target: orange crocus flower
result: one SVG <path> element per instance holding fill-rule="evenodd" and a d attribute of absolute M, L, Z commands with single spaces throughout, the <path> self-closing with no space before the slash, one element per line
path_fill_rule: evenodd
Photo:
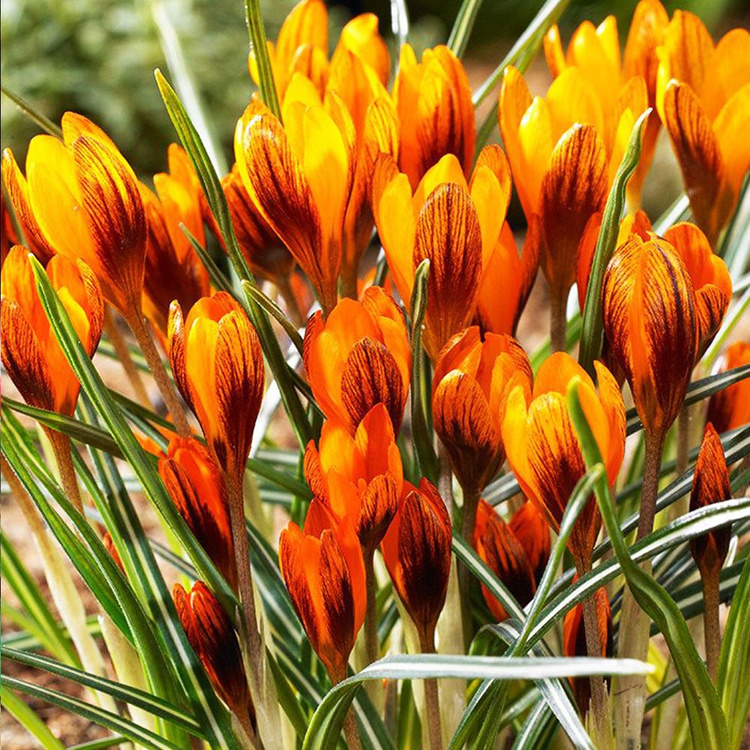
<path fill-rule="evenodd" d="M 390 417 L 384 404 L 377 404 L 368 412 L 352 436 L 346 426 L 336 420 L 328 420 L 323 426 L 318 448 L 310 440 L 305 453 L 304 464 L 305 476 L 314 496 L 339 518 L 348 518 L 355 529 L 362 545 L 366 560 L 370 558 L 381 541 L 397 510 L 403 487 L 403 468 Z"/>
<path fill-rule="evenodd" d="M 750 423 L 750 376 L 712 395 L 709 401 L 706 417 L 706 421 L 713 424 L 717 432 L 721 433 L 741 427 Z M 743 366 L 750 365 L 750 343 L 739 341 L 728 347 L 719 360 L 717 372 L 725 372 Z"/>
<path fill-rule="evenodd" d="M 563 649 L 566 657 L 582 657 L 589 656 L 586 639 L 583 615 L 583 605 L 580 603 L 566 613 L 563 623 Z M 609 656 L 613 653 L 613 627 L 610 604 L 605 588 L 601 588 L 596 591 L 595 600 L 598 619 L 598 631 L 602 658 Z M 588 712 L 591 695 L 591 679 L 586 677 L 569 678 L 571 683 L 579 710 L 584 717 Z"/>
<path fill-rule="evenodd" d="M 554 25 L 545 36 L 544 47 L 548 65 L 554 77 L 559 77 L 566 69 L 575 68 L 585 82 L 592 87 L 600 103 L 603 128 L 600 132 L 610 157 L 609 176 L 610 182 L 621 159 L 634 122 L 621 116 L 629 106 L 635 118 L 648 106 L 655 107 L 658 60 L 655 49 L 662 42 L 669 18 L 659 0 L 642 0 L 636 7 L 623 56 L 621 54 L 617 23 L 614 16 L 608 16 L 597 28 L 589 21 L 583 22 L 573 34 L 565 54 L 563 50 L 558 27 Z M 639 208 L 641 187 L 652 160 L 660 125 L 658 114 L 654 111 L 650 116 L 644 135 L 641 155 L 637 172 L 629 181 L 627 186 L 628 202 L 632 208 Z"/>
<path fill-rule="evenodd" d="M 516 68 L 510 66 L 505 72 L 500 96 L 499 117 L 501 130 L 517 191 L 529 225 L 538 244 L 540 260 L 555 305 L 562 306 L 575 279 L 580 246 L 596 237 L 608 191 L 636 118 L 647 108 L 647 91 L 642 79 L 624 89 L 619 100 L 613 127 L 608 128 L 604 107 L 595 88 L 578 66 L 570 66 L 562 70 L 550 87 L 545 98 L 532 98 L 524 79 Z"/>
<path fill-rule="evenodd" d="M 280 569 L 296 611 L 306 631 L 312 646 L 326 667 L 333 682 L 337 683 L 346 677 L 348 659 L 364 620 L 366 604 L 365 572 L 361 548 L 354 527 L 349 519 L 338 520 L 319 500 L 314 499 L 310 505 L 302 531 L 293 521 L 281 533 L 279 548 Z"/>
<path fill-rule="evenodd" d="M 235 234 L 241 250 L 250 269 L 255 274 L 268 278 L 278 285 L 288 284 L 290 275 L 294 269 L 295 261 L 283 243 L 266 221 L 248 194 L 243 183 L 236 163 L 228 174 L 221 180 L 226 198 Z"/>
<path fill-rule="evenodd" d="M 5 198 L 5 191 L 0 192 L 0 208 L 2 215 L 0 222 L 0 264 L 3 264 L 11 248 L 20 243 Z"/>
<path fill-rule="evenodd" d="M 449 453 L 454 470 L 464 493 L 464 510 L 463 533 L 470 541 L 479 494 L 504 461 L 501 427 L 508 393 L 516 385 L 521 385 L 530 393 L 533 375 L 528 357 L 518 342 L 510 336 L 488 333 L 482 338 L 479 327 L 473 326 L 454 336 L 441 351 L 435 368 L 432 392 L 432 410 L 435 430 Z"/>
<path fill-rule="evenodd" d="M 17 245 L 10 252 L 3 266 L 1 275 L 2 299 L 0 303 L 2 335 L 2 362 L 6 371 L 26 402 L 35 407 L 73 416 L 80 388 L 80 384 L 57 340 L 38 296 L 27 249 Z M 55 256 L 49 262 L 46 269 L 51 283 L 57 292 L 76 332 L 89 356 L 95 353 L 101 336 L 104 310 L 100 289 L 96 277 L 83 261 L 74 262 L 62 256 Z"/>
<path fill-rule="evenodd" d="M 63 142 L 49 135 L 35 136 L 30 142 L 26 164 L 28 203 L 46 242 L 57 252 L 73 260 L 83 259 L 98 278 L 105 298 L 128 318 L 140 313 L 147 239 L 147 224 L 137 180 L 131 168 L 109 137 L 103 131 L 81 115 L 68 112 L 62 118 Z"/>
<path fill-rule="evenodd" d="M 237 588 L 237 572 L 230 523 L 226 488 L 220 471 L 206 448 L 196 439 L 176 436 L 170 442 L 166 454 L 160 454 L 158 465 L 159 474 L 178 510 L 203 548 L 219 570 L 233 588 Z"/>
<path fill-rule="evenodd" d="M 340 98 L 334 92 L 327 92 L 324 105 L 292 100 L 285 114 L 285 128 L 257 98 L 251 103 L 238 123 L 235 135 L 235 157 L 246 189 L 268 223 L 282 240 L 308 277 L 316 291 L 325 318 L 337 302 L 337 285 L 342 255 L 344 220 L 354 178 L 356 134 L 350 115 Z"/>
<path fill-rule="evenodd" d="M 538 372 L 531 397 L 526 386 L 516 385 L 508 396 L 502 428 L 502 436 L 508 461 L 524 493 L 546 519 L 552 530 L 557 531 L 569 499 L 576 484 L 586 472 L 580 445 L 568 411 L 567 388 L 572 378 L 580 378 L 579 394 L 584 412 L 590 425 L 602 456 L 610 484 L 615 482 L 624 457 L 626 419 L 623 400 L 616 380 L 601 362 L 594 362 L 598 381 L 598 389 L 583 368 L 568 355 L 560 351 L 545 360 Z M 572 531 L 568 545 L 578 565 L 590 564 L 590 557 L 601 523 L 597 506 L 592 496 L 580 515 Z"/>
<path fill-rule="evenodd" d="M 404 498 L 382 542 L 381 548 L 388 571 L 397 592 L 417 630 L 421 650 L 428 653 L 434 651 L 434 637 L 437 621 L 445 603 L 450 570 L 452 533 L 450 519 L 444 502 L 433 484 L 423 477 L 418 488 L 408 482 L 404 482 Z"/>
<path fill-rule="evenodd" d="M 502 251 L 507 238 L 504 227 L 511 189 L 509 167 L 499 146 L 488 146 L 481 152 L 469 183 L 456 157 L 450 153 L 428 170 L 413 193 L 407 175 L 400 171 L 391 157 L 382 154 L 378 159 L 373 185 L 373 210 L 393 281 L 402 299 L 408 306 L 412 293 L 415 269 L 424 258 L 430 259 L 425 322 L 425 347 L 433 360 L 450 337 L 471 323 L 476 313 L 483 269 L 488 266 L 494 253 Z"/>
<path fill-rule="evenodd" d="M 30 206 L 27 181 L 20 169 L 10 149 L 4 149 L 2 163 L 2 173 L 3 181 L 8 193 L 8 198 L 13 208 L 16 218 L 23 233 L 25 242 L 33 254 L 39 259 L 41 263 L 45 264 L 55 255 L 55 249 L 49 244 L 35 218 Z M 18 244 L 18 237 L 9 243 L 8 251 L 13 245 Z M 5 195 L 3 191 L 3 203 L 4 217 L 7 212 L 5 205 Z"/>
<path fill-rule="evenodd" d="M 526 502 L 513 516 L 507 525 L 486 501 L 480 500 L 477 511 L 477 521 L 474 534 L 473 544 L 479 556 L 509 590 L 520 605 L 524 608 L 533 597 L 550 554 L 550 538 L 548 526 L 531 503 Z M 509 616 L 502 604 L 492 595 L 486 587 L 482 585 L 482 593 L 491 612 L 499 623 Z"/>
<path fill-rule="evenodd" d="M 677 10 L 667 29 L 663 44 L 656 50 L 660 61 L 657 85 L 657 104 L 662 121 L 670 136 L 675 153 L 680 164 L 693 215 L 713 245 L 736 208 L 743 179 L 750 166 L 750 143 L 747 137 L 747 123 L 750 109 L 750 32 L 740 28 L 731 30 L 715 45 L 701 20 L 692 13 Z"/>
<path fill-rule="evenodd" d="M 181 584 L 175 584 L 172 593 L 178 616 L 190 643 L 200 660 L 216 692 L 238 718 L 244 728 L 252 728 L 255 722 L 255 713 L 250 694 L 239 642 L 230 620 L 218 600 L 203 582 L 197 580 L 188 593 Z"/>
<path fill-rule="evenodd" d="M 603 286 L 603 313 L 604 329 L 612 354 L 625 371 L 640 418 L 648 435 L 661 440 L 676 418 L 683 403 L 697 355 L 699 343 L 699 320 L 693 283 L 686 268 L 671 245 L 653 235 L 646 241 L 634 233 L 615 253 L 607 269 Z"/>
<path fill-rule="evenodd" d="M 400 122 L 400 147 L 399 166 L 407 176 L 414 191 L 427 171 L 448 153 L 455 156 L 465 176 L 469 177 L 474 156 L 475 142 L 475 125 L 471 91 L 463 64 L 448 47 L 441 45 L 424 51 L 420 63 L 409 43 L 401 48 L 398 72 L 394 83 L 393 94 Z"/>
<path fill-rule="evenodd" d="M 184 307 L 188 308 L 211 291 L 208 273 L 179 225 L 183 223 L 202 245 L 206 243 L 200 206 L 180 182 L 166 175 L 155 175 L 155 181 L 159 194 L 159 198 L 148 188 L 141 183 L 141 195 L 148 226 L 148 242 L 146 255 L 143 294 L 143 311 L 164 340 L 167 334 L 169 307 L 175 299 Z"/>
<path fill-rule="evenodd" d="M 363 293 L 361 301 L 342 299 L 325 321 L 319 311 L 309 319 L 304 339 L 304 363 L 315 399 L 327 417 L 334 418 L 347 425 L 352 432 L 377 402 L 385 404 L 396 433 L 401 425 L 410 381 L 411 351 L 402 312 L 388 293 L 379 287 L 371 287 Z"/>
<path fill-rule="evenodd" d="M 214 458 L 228 479 L 239 482 L 244 470 L 264 389 L 264 367 L 261 347 L 255 330 L 241 307 L 228 293 L 220 292 L 197 301 L 185 319 L 179 303 L 172 303 L 169 321 L 169 356 L 177 385 L 199 421 Z"/>

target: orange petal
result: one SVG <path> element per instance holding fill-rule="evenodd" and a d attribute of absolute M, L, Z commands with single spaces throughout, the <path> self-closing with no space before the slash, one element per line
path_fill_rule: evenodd
<path fill-rule="evenodd" d="M 332 63 L 341 48 L 351 51 L 372 68 L 384 86 L 387 82 L 390 71 L 390 57 L 386 43 L 380 35 L 378 29 L 378 17 L 372 13 L 363 13 L 351 19 L 342 29 Z"/>
<path fill-rule="evenodd" d="M 750 378 L 746 378 L 726 388 L 713 394 L 710 399 L 707 412 L 706 421 L 711 422 L 719 433 L 723 433 L 727 431 L 750 423 Z M 723 372 L 750 364 L 750 343 L 739 341 L 728 347 L 721 357 L 718 372 Z"/>

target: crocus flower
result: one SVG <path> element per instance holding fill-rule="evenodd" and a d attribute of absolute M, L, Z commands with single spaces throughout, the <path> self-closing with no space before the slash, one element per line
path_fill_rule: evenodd
<path fill-rule="evenodd" d="M 583 616 L 583 605 L 580 603 L 566 613 L 563 623 L 563 649 L 566 657 L 582 657 L 589 656 L 586 639 Z M 601 652 L 602 657 L 611 656 L 613 649 L 613 628 L 610 604 L 604 587 L 596 590 L 595 599 L 598 621 L 598 629 Z M 579 710 L 584 717 L 588 711 L 591 698 L 591 679 L 587 677 L 570 678 L 570 680 Z"/>
<path fill-rule="evenodd" d="M 657 85 L 657 104 L 661 118 L 668 132 L 682 172 L 693 215 L 713 245 L 736 208 L 743 179 L 750 166 L 750 146 L 746 126 L 750 108 L 750 32 L 740 28 L 731 30 L 715 45 L 701 20 L 692 13 L 677 10 L 667 29 L 663 43 L 657 50 L 660 62 Z"/>
<path fill-rule="evenodd" d="M 196 438 L 184 438 L 176 436 L 170 442 L 166 453 L 160 456 L 158 464 L 159 474 L 178 510 L 199 542 L 218 569 L 233 588 L 237 588 L 237 574 L 230 523 L 226 488 L 220 471 L 206 448 Z"/>
<path fill-rule="evenodd" d="M 219 292 L 196 302 L 185 319 L 179 303 L 172 303 L 169 322 L 169 356 L 178 387 L 198 419 L 214 458 L 224 473 L 236 482 L 241 478 L 252 441 L 252 435 L 263 395 L 264 381 L 264 368 L 261 348 L 256 332 L 239 304 L 227 293 Z"/>
<path fill-rule="evenodd" d="M 381 403 L 374 406 L 365 416 L 352 436 L 346 426 L 336 420 L 328 420 L 323 426 L 318 448 L 312 440 L 307 446 L 304 462 L 305 476 L 315 497 L 339 518 L 348 518 L 356 531 L 362 545 L 366 560 L 371 557 L 383 537 L 397 510 L 403 487 L 403 468 L 391 421 L 385 406 Z"/>
<path fill-rule="evenodd" d="M 567 386 L 574 377 L 580 378 L 579 394 L 583 409 L 602 455 L 609 483 L 615 483 L 624 455 L 626 419 L 623 400 L 616 380 L 601 362 L 594 362 L 598 383 L 598 389 L 588 374 L 566 353 L 556 353 L 547 359 L 538 371 L 531 396 L 525 386 L 515 386 L 508 396 L 502 428 L 502 436 L 508 461 L 524 493 L 546 519 L 552 530 L 557 531 L 567 504 L 576 484 L 586 472 L 580 444 L 568 411 Z M 588 562 L 602 521 L 593 496 L 585 506 L 572 531 L 568 545 L 578 564 Z"/>
<path fill-rule="evenodd" d="M 239 642 L 230 620 L 220 603 L 203 582 L 197 580 L 188 593 L 180 583 L 175 585 L 172 593 L 178 616 L 190 643 L 200 660 L 216 692 L 245 727 L 252 727 L 255 717 Z"/>
<path fill-rule="evenodd" d="M 449 453 L 454 470 L 464 492 L 464 515 L 473 516 L 480 492 L 502 464 L 504 457 L 501 429 L 508 394 L 514 386 L 521 385 L 530 393 L 532 380 L 532 370 L 527 356 L 518 342 L 510 336 L 486 333 L 483 340 L 478 327 L 473 326 L 454 336 L 441 351 L 435 369 L 432 392 L 432 410 L 435 430 Z M 472 532 L 473 517 L 464 517 L 463 533 L 470 540 Z"/>
<path fill-rule="evenodd" d="M 2 362 L 6 371 L 26 402 L 35 407 L 73 416 L 80 388 L 80 384 L 58 342 L 38 296 L 27 248 L 16 246 L 10 252 L 3 266 L 1 275 L 2 299 L 0 303 L 2 332 Z M 54 256 L 47 265 L 47 273 L 76 332 L 89 356 L 93 356 L 101 336 L 104 310 L 100 289 L 96 277 L 83 261 L 74 262 L 63 256 Z"/>
<path fill-rule="evenodd" d="M 393 159 L 385 155 L 378 157 L 373 185 L 373 211 L 392 277 L 402 300 L 408 305 L 412 294 L 415 270 L 424 258 L 430 259 L 424 336 L 425 348 L 434 360 L 448 339 L 471 323 L 476 315 L 482 272 L 503 240 L 505 216 L 510 196 L 510 175 L 506 160 L 499 146 L 488 146 L 479 155 L 476 167 L 468 184 L 458 159 L 451 154 L 444 157 L 426 173 L 413 193 L 407 175 L 399 171 Z"/>
<path fill-rule="evenodd" d="M 63 141 L 48 135 L 34 136 L 29 146 L 26 166 L 28 199 L 32 214 L 49 246 L 59 253 L 73 260 L 83 259 L 99 280 L 104 297 L 127 317 L 140 314 L 147 240 L 147 224 L 137 180 L 131 168 L 108 136 L 99 128 L 82 116 L 68 112 L 62 118 Z"/>
<path fill-rule="evenodd" d="M 0 195 L 0 209 L 2 213 L 0 221 L 0 264 L 3 264 L 12 247 L 20 243 L 5 197 L 4 189 Z"/>
<path fill-rule="evenodd" d="M 475 125 L 471 91 L 463 64 L 448 47 L 441 45 L 424 51 L 420 63 L 409 43 L 401 48 L 398 72 L 394 84 L 393 94 L 400 122 L 400 145 L 399 165 L 415 191 L 424 174 L 447 154 L 454 154 L 466 178 L 470 175 L 475 146 Z"/>
<path fill-rule="evenodd" d="M 418 488 L 408 482 L 404 483 L 404 498 L 382 542 L 381 548 L 388 571 L 397 592 L 417 630 L 422 651 L 429 652 L 434 651 L 434 637 L 436 624 L 445 602 L 450 570 L 452 530 L 450 520 L 446 507 L 436 488 L 428 480 L 423 478 Z"/>
<path fill-rule="evenodd" d="M 347 519 L 339 520 L 319 501 L 315 499 L 310 504 L 303 530 L 292 521 L 281 534 L 279 548 L 280 569 L 296 611 L 306 631 L 313 648 L 326 667 L 334 683 L 345 679 L 348 659 L 364 620 L 366 602 L 365 573 L 361 548 L 352 523 Z"/>
<path fill-rule="evenodd" d="M 640 417 L 646 431 L 657 439 L 663 437 L 681 409 L 696 359 L 699 341 L 699 320 L 694 289 L 689 273 L 670 244 L 653 236 L 647 241 L 633 233 L 628 240 L 617 249 L 607 269 L 603 286 L 603 307 L 604 329 L 612 353 L 625 372 Z"/>
<path fill-rule="evenodd" d="M 2 172 L 3 182 L 7 190 L 9 200 L 24 237 L 25 242 L 33 254 L 45 265 L 55 254 L 55 250 L 50 244 L 44 235 L 30 207 L 27 181 L 20 169 L 10 149 L 4 149 L 2 163 Z M 3 193 L 3 203 L 4 217 L 7 212 L 5 205 L 5 193 Z M 8 249 L 19 242 L 17 237 L 14 241 L 9 243 Z"/>
<path fill-rule="evenodd" d="M 304 363 L 315 399 L 326 415 L 348 425 L 352 432 L 377 402 L 385 404 L 396 432 L 400 427 L 410 382 L 411 351 L 402 313 L 389 294 L 379 287 L 371 287 L 364 292 L 360 301 L 345 299 L 340 301 L 325 321 L 320 312 L 309 318 L 304 341 Z"/>
<path fill-rule="evenodd" d="M 533 597 L 550 554 L 550 536 L 547 524 L 532 504 L 527 502 L 515 512 L 510 522 L 506 523 L 485 500 L 479 500 L 473 544 L 479 556 L 509 590 L 520 606 L 525 607 Z M 509 616 L 502 604 L 482 585 L 482 592 L 489 609 L 499 623 Z"/>
<path fill-rule="evenodd" d="M 337 286 L 342 254 L 344 219 L 354 178 L 355 131 L 350 115 L 340 98 L 334 92 L 327 92 L 324 105 L 293 101 L 285 112 L 285 126 L 257 99 L 251 103 L 237 124 L 235 136 L 235 157 L 246 189 L 268 223 L 282 240 L 308 277 L 316 291 L 325 317 L 331 312 L 337 301 Z"/>
<path fill-rule="evenodd" d="M 744 379 L 712 395 L 709 401 L 706 418 L 706 422 L 711 422 L 719 434 L 745 425 L 750 423 L 750 376 Z M 738 341 L 727 348 L 719 360 L 717 372 L 723 372 L 744 366 L 750 365 L 750 343 Z"/>

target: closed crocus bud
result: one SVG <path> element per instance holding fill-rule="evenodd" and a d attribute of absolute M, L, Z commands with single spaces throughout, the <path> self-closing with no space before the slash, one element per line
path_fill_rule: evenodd
<path fill-rule="evenodd" d="M 288 250 L 264 218 L 248 194 L 244 186 L 236 163 L 230 172 L 221 182 L 226 197 L 235 234 L 244 257 L 253 273 L 268 278 L 280 286 L 285 283 L 294 268 L 295 262 Z"/>
<path fill-rule="evenodd" d="M 264 367 L 261 347 L 255 330 L 239 304 L 228 293 L 220 292 L 196 302 L 185 319 L 179 303 L 172 304 L 169 322 L 169 356 L 178 387 L 200 422 L 209 447 L 220 468 L 233 481 L 239 481 L 244 470 L 264 389 Z"/>
<path fill-rule="evenodd" d="M 486 501 L 480 500 L 477 512 L 477 519 L 473 544 L 479 556 L 508 589 L 521 607 L 525 607 L 533 597 L 539 581 L 536 572 L 537 566 L 544 570 L 549 554 L 549 530 L 545 522 L 541 525 L 536 524 L 534 533 L 539 535 L 539 539 L 533 539 L 531 534 L 517 535 L 511 523 L 507 524 Z M 482 585 L 482 591 L 486 602 L 491 612 L 498 622 L 507 619 L 509 615 L 503 606 L 489 591 L 486 587 Z M 527 503 L 514 514 L 514 519 L 526 507 L 532 507 Z M 546 556 L 542 553 L 546 546 Z"/>
<path fill-rule="evenodd" d="M 364 292 L 360 301 L 344 299 L 339 303 L 325 321 L 320 312 L 309 318 L 304 339 L 304 362 L 313 394 L 326 416 L 346 424 L 352 432 L 376 403 L 384 403 L 397 433 L 402 420 L 410 381 L 411 351 L 402 311 L 381 287 L 371 287 Z"/>
<path fill-rule="evenodd" d="M 750 423 L 750 376 L 745 378 L 730 386 L 713 394 L 709 400 L 706 421 L 713 424 L 717 432 L 721 433 L 741 427 Z M 739 341 L 729 346 L 720 359 L 717 370 L 723 372 L 750 365 L 750 343 Z"/>
<path fill-rule="evenodd" d="M 708 423 L 705 429 L 693 479 L 689 510 L 694 511 L 731 498 L 731 489 L 728 469 L 720 438 L 713 425 Z M 691 553 L 700 571 L 702 576 L 718 574 L 727 556 L 731 534 L 731 527 L 723 527 L 694 538 L 690 544 Z"/>
<path fill-rule="evenodd" d="M 743 179 L 750 165 L 750 143 L 747 138 L 746 123 L 750 109 L 750 32 L 740 28 L 731 30 L 715 45 L 702 21 L 692 13 L 677 10 L 667 29 L 663 43 L 657 50 L 660 63 L 657 82 L 657 106 L 681 168 L 693 215 L 713 246 L 736 208 Z"/>
<path fill-rule="evenodd" d="M 404 499 L 382 543 L 381 548 L 388 571 L 399 596 L 416 627 L 422 652 L 434 652 L 434 637 L 436 624 L 445 602 L 450 569 L 452 532 L 450 519 L 443 500 L 432 483 L 423 478 L 418 488 L 406 482 L 404 486 Z"/>
<path fill-rule="evenodd" d="M 126 315 L 140 314 L 147 240 L 147 224 L 137 180 L 131 168 L 109 137 L 83 116 L 68 112 L 62 118 L 63 141 L 48 135 L 35 136 L 29 146 L 26 168 L 29 206 L 47 243 L 58 253 L 73 260 L 82 259 L 98 278 L 105 299 Z"/>
<path fill-rule="evenodd" d="M 304 461 L 305 476 L 315 497 L 339 518 L 348 518 L 356 531 L 362 545 L 366 560 L 371 558 L 396 513 L 403 486 L 403 468 L 391 421 L 384 404 L 378 404 L 369 411 L 352 436 L 346 426 L 334 420 L 328 420 L 323 426 L 318 449 L 312 441 L 308 444 Z"/>
<path fill-rule="evenodd" d="M 441 45 L 424 51 L 420 63 L 409 43 L 401 47 L 398 71 L 394 84 L 393 96 L 397 107 L 400 124 L 400 166 L 414 190 L 426 172 L 446 154 L 455 155 L 465 176 L 470 174 L 475 145 L 475 125 L 471 91 L 463 64 L 448 47 Z"/>
<path fill-rule="evenodd" d="M 254 710 L 250 695 L 239 641 L 229 618 L 217 599 L 203 582 L 197 580 L 188 593 L 179 583 L 175 585 L 172 592 L 178 616 L 190 643 L 200 660 L 216 692 L 246 728 L 254 723 Z"/>
<path fill-rule="evenodd" d="M 614 484 L 624 457 L 626 419 L 622 396 L 614 376 L 599 362 L 595 362 L 598 388 L 579 364 L 565 353 L 557 353 L 546 359 L 537 374 L 531 398 L 526 387 L 515 386 L 507 398 L 502 435 L 508 461 L 525 495 L 545 517 L 552 530 L 556 533 L 576 483 L 587 473 L 579 441 L 568 410 L 567 393 L 568 385 L 574 377 L 580 379 L 579 394 L 584 412 L 599 447 L 610 484 Z M 586 567 L 602 522 L 593 496 L 585 506 L 572 531 L 568 546 L 577 563 Z"/>
<path fill-rule="evenodd" d="M 252 102 L 238 122 L 235 134 L 235 156 L 244 185 L 263 216 L 287 247 L 315 288 L 325 318 L 337 302 L 337 286 L 342 257 L 344 219 L 354 179 L 356 134 L 348 111 L 338 95 L 328 91 L 323 105 L 294 100 L 284 108 L 285 126 L 257 99 Z"/>
<path fill-rule="evenodd" d="M 219 570 L 233 588 L 237 589 L 237 572 L 230 523 L 226 487 L 220 471 L 206 448 L 194 438 L 174 437 L 170 442 L 166 453 L 160 456 L 158 464 L 159 474 L 179 512 L 196 538 Z"/>
<path fill-rule="evenodd" d="M 29 199 L 27 182 L 17 163 L 10 149 L 4 149 L 2 163 L 2 173 L 3 183 L 7 191 L 9 200 L 24 237 L 25 242 L 33 254 L 45 265 L 55 254 L 55 250 L 43 234 L 31 209 Z M 18 243 L 18 239 L 13 231 L 14 238 L 7 249 Z M 5 216 L 5 191 L 3 191 L 3 203 Z"/>
<path fill-rule="evenodd" d="M 457 158 L 450 153 L 428 170 L 413 193 L 408 178 L 388 155 L 380 155 L 377 160 L 372 190 L 374 215 L 394 283 L 405 304 L 410 304 L 416 269 L 425 258 L 430 261 L 427 289 L 424 340 L 425 347 L 433 361 L 450 337 L 469 325 L 476 315 L 483 272 L 490 265 L 495 254 L 503 254 L 508 241 L 505 219 L 511 189 L 509 169 L 501 148 L 489 145 L 480 153 L 475 169 L 468 183 Z"/>
<path fill-rule="evenodd" d="M 73 416 L 80 388 L 80 384 L 65 356 L 52 329 L 38 296 L 27 248 L 16 246 L 10 252 L 2 268 L 2 296 L 0 317 L 2 326 L 2 362 L 6 371 L 26 402 L 32 406 L 69 416 Z M 83 261 L 74 262 L 63 256 L 54 256 L 47 266 L 47 273 L 76 332 L 89 356 L 93 356 L 101 336 L 104 309 L 99 285 L 95 276 Z"/>
<path fill-rule="evenodd" d="M 583 605 L 579 603 L 566 613 L 563 624 L 563 649 L 566 657 L 583 657 L 590 656 L 587 646 L 583 613 Z M 610 604 L 605 588 L 599 588 L 595 595 L 596 610 L 598 619 L 598 629 L 601 653 L 602 657 L 611 656 L 613 649 L 613 627 Z M 578 677 L 570 679 L 579 710 L 584 717 L 588 713 L 591 696 L 591 680 L 587 677 Z"/>
<path fill-rule="evenodd" d="M 303 530 L 292 521 L 281 534 L 279 548 L 280 569 L 293 604 L 314 649 L 326 667 L 333 682 L 337 683 L 346 677 L 348 659 L 364 620 L 366 601 L 365 572 L 361 548 L 352 523 L 347 519 L 339 520 L 315 498 L 310 505 Z"/>
<path fill-rule="evenodd" d="M 205 239 L 200 205 L 181 184 L 172 178 L 156 182 L 161 187 L 160 194 L 166 198 L 161 200 L 145 186 L 141 184 L 141 195 L 148 226 L 148 241 L 145 268 L 143 307 L 144 312 L 164 341 L 167 335 L 169 308 L 174 299 L 187 309 L 211 291 L 208 273 L 180 227 L 182 223 L 204 245 Z"/>
<path fill-rule="evenodd" d="M 530 393 L 533 375 L 528 358 L 519 343 L 510 336 L 487 333 L 483 341 L 478 327 L 474 326 L 453 337 L 442 350 L 435 369 L 432 392 L 432 410 L 435 430 L 449 453 L 454 470 L 464 493 L 464 518 L 462 530 L 467 539 L 471 539 L 475 509 L 479 494 L 504 460 L 504 456 L 501 428 L 508 393 L 516 385 L 520 385 Z"/>
<path fill-rule="evenodd" d="M 639 235 L 631 235 L 627 241 L 617 249 L 606 271 L 603 287 L 603 313 L 604 329 L 612 354 L 623 368 L 630 386 L 638 413 L 647 433 L 661 441 L 681 409 L 696 359 L 699 342 L 699 320 L 693 283 L 686 268 L 669 243 L 654 236 L 645 241 Z"/>

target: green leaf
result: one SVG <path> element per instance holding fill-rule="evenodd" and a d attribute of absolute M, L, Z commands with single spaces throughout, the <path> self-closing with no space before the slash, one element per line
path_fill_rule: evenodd
<path fill-rule="evenodd" d="M 653 578 L 640 568 L 631 556 L 617 523 L 608 481 L 605 477 L 596 483 L 595 493 L 604 524 L 612 542 L 612 546 L 636 602 L 657 625 L 665 638 L 681 683 L 693 742 L 698 747 L 725 747 L 728 742 L 726 721 L 715 689 L 708 675 L 706 667 L 697 652 L 687 625 L 679 610 L 669 595 Z M 578 394 L 579 383 L 576 378 L 568 387 L 569 410 L 581 444 L 587 468 L 602 464 L 599 449 L 582 408 Z"/>
<path fill-rule="evenodd" d="M 155 505 L 188 553 L 203 577 L 216 593 L 230 600 L 233 594 L 204 551 L 197 543 L 169 497 L 153 466 L 128 426 L 122 414 L 112 400 L 107 389 L 79 339 L 56 293 L 39 262 L 30 256 L 40 301 L 47 315 L 55 335 L 76 376 L 115 439 L 123 455 L 129 462 L 140 481 L 146 494 Z M 211 742 L 223 743 L 230 748 L 238 747 L 227 712 L 219 702 L 198 659 L 190 645 L 176 613 L 172 599 L 150 551 L 140 546 L 138 553 L 142 564 L 148 565 L 151 575 L 148 580 L 151 587 L 149 601 L 157 627 L 171 651 L 196 715 Z"/>
<path fill-rule="evenodd" d="M 50 135 L 57 138 L 62 139 L 62 131 L 60 127 L 55 124 L 19 95 L 11 91 L 4 86 L 0 86 L 1 92 L 12 101 L 26 117 L 37 125 L 44 131 Z"/>
<path fill-rule="evenodd" d="M 448 40 L 447 45 L 459 58 L 463 56 L 479 10 L 483 0 L 464 0 L 459 10 Z"/>
<path fill-rule="evenodd" d="M 750 665 L 750 557 L 744 563 L 739 583 L 735 591 L 722 641 L 720 656 L 718 679 L 718 688 L 721 704 L 728 721 L 729 741 L 729 749 L 740 748 L 747 717 L 750 713 L 750 692 L 747 688 L 748 665 Z"/>
<path fill-rule="evenodd" d="M 354 676 L 343 681 L 330 690 L 312 717 L 303 745 L 303 750 L 327 750 L 335 747 L 345 715 L 355 694 L 362 682 L 374 680 L 452 678 L 466 679 L 519 680 L 539 680 L 575 676 L 626 674 L 648 674 L 654 669 L 648 664 L 634 660 L 583 658 L 503 658 L 423 654 L 390 656 L 375 662 Z"/>
<path fill-rule="evenodd" d="M 268 52 L 266 34 L 259 0 L 245 0 L 246 18 L 249 33 L 251 50 L 255 57 L 259 79 L 259 87 L 262 100 L 274 115 L 281 121 L 281 114 L 273 72 Z"/>
<path fill-rule="evenodd" d="M 55 737 L 42 719 L 24 702 L 14 693 L 3 686 L 0 690 L 0 703 L 32 736 L 36 738 L 45 750 L 64 750 L 65 746 Z"/>
<path fill-rule="evenodd" d="M 67 666 L 50 658 L 13 649 L 4 646 L 1 651 L 3 657 L 33 668 L 40 669 L 81 685 L 95 689 L 127 703 L 143 709 L 156 716 L 165 719 L 186 729 L 195 735 L 202 736 L 202 731 L 195 719 L 180 709 L 155 696 L 133 687 L 85 672 L 79 669 Z"/>
<path fill-rule="evenodd" d="M 287 334 L 301 356 L 303 352 L 303 340 L 296 327 L 286 316 L 276 303 L 272 300 L 256 285 L 251 284 L 243 280 L 242 285 L 244 292 L 252 297 L 254 301 L 278 322 Z"/>
<path fill-rule="evenodd" d="M 602 312 L 602 288 L 605 272 L 616 247 L 620 223 L 625 204 L 625 194 L 627 183 L 637 167 L 641 155 L 643 134 L 646 122 L 653 109 L 649 108 L 637 118 L 631 133 L 625 153 L 618 168 L 605 206 L 600 229 L 592 261 L 584 306 L 579 361 L 586 370 L 593 375 L 593 363 L 601 354 L 604 339 Z"/>
<path fill-rule="evenodd" d="M 5 689 L 21 692 L 71 712 L 108 729 L 115 731 L 145 747 L 155 750 L 180 750 L 177 746 L 145 728 L 139 726 L 130 720 L 79 699 L 39 685 L 34 684 L 4 675 L 0 679 L 0 683 Z"/>

